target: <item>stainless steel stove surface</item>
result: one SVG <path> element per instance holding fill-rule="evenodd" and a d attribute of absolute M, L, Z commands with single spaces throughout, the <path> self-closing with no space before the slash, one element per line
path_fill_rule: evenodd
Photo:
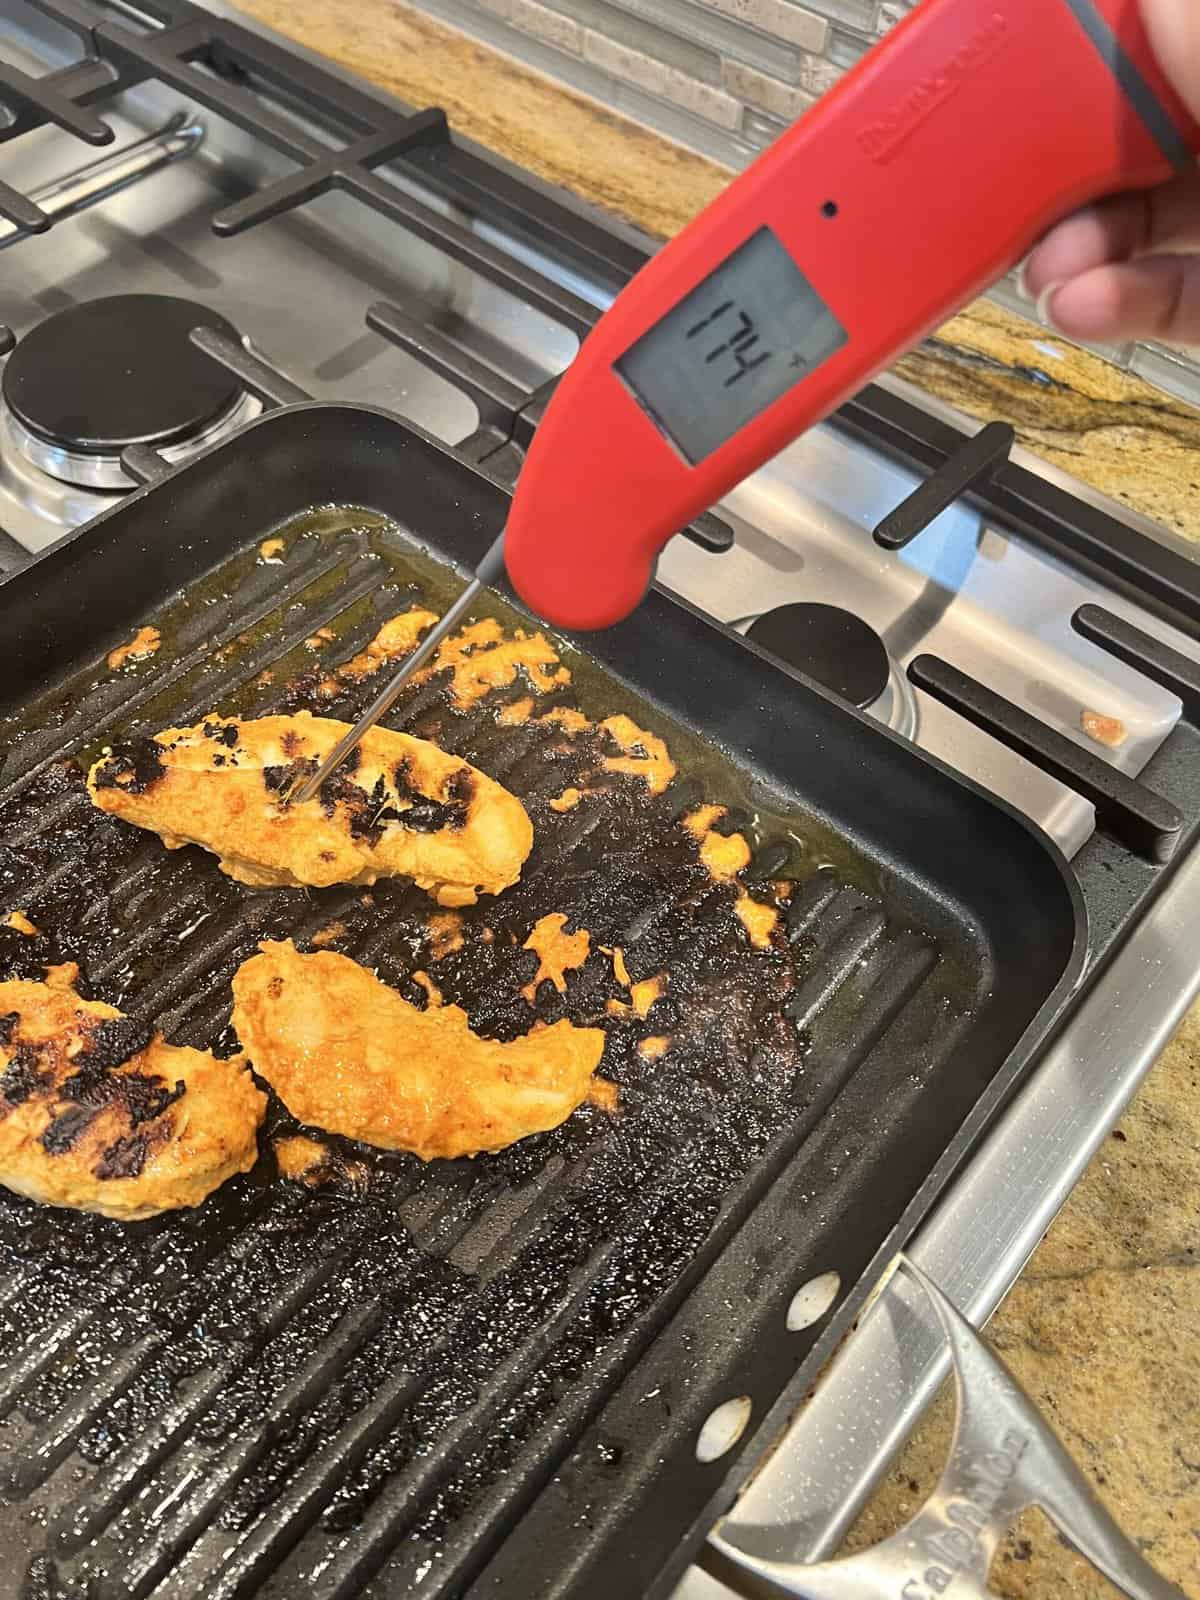
<path fill-rule="evenodd" d="M 240 35 L 242 60 L 201 78 L 188 67 L 208 24 L 185 0 L 157 0 L 152 8 L 37 0 L 0 19 L 0 49 L 20 78 L 11 125 L 0 134 L 0 317 L 17 337 L 0 388 L 0 569 L 17 565 L 111 505 L 146 475 L 147 448 L 181 461 L 272 403 L 305 396 L 366 401 L 396 412 L 511 478 L 552 383 L 647 246 L 460 142 L 450 143 L 436 113 L 412 114 L 331 72 L 308 102 L 246 66 L 258 30 Z M 1076 860 L 1092 908 L 1094 977 L 1023 1094 L 918 1237 L 912 1254 L 977 1321 L 991 1312 L 1200 982 L 1200 856 L 1194 847 L 1200 776 L 1200 566 L 1191 547 L 1035 462 L 994 429 L 986 433 L 897 381 L 886 380 L 743 484 L 719 510 L 735 541 L 711 524 L 663 553 L 658 580 L 709 614 L 790 660 L 1029 817 Z M 738 1510 L 794 1555 L 827 1553 L 929 1395 L 943 1364 L 923 1335 L 870 1314 Z M 28 81 L 56 69 L 58 127 Z M 873 1397 L 859 1428 L 832 1434 L 855 1393 Z M 215 362 L 187 337 L 201 323 L 216 332 Z M 683 1585 L 689 1597 L 725 1592 L 696 1572 Z M 115 71 L 127 87 L 105 98 Z"/>
<path fill-rule="evenodd" d="M 659 579 L 708 612 L 733 626 L 793 598 L 848 609 L 873 629 L 892 661 L 906 667 L 916 655 L 933 652 L 958 665 L 1050 726 L 1129 774 L 1139 773 L 1179 719 L 1180 700 L 1084 641 L 1070 626 L 1080 604 L 1100 604 L 1181 650 L 1187 638 L 1064 563 L 1015 539 L 985 511 L 960 500 L 898 553 L 879 548 L 870 530 L 917 487 L 915 476 L 830 426 L 813 430 L 727 498 L 723 510 L 736 528 L 736 545 L 717 558 L 684 541 L 675 541 L 660 563 Z M 1084 798 L 927 695 L 917 695 L 915 742 L 1031 816 L 1072 856 L 1092 833 L 1095 811 Z M 1119 744 L 1101 748 L 1081 727 L 1087 711 L 1120 722 Z M 908 707 L 889 694 L 880 712 L 892 725 L 903 725 Z"/>

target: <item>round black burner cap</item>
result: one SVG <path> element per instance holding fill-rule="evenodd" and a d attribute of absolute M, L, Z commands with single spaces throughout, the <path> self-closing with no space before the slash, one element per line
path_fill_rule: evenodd
<path fill-rule="evenodd" d="M 167 445 L 197 435 L 233 405 L 240 392 L 239 381 L 189 342 L 190 329 L 204 324 L 237 340 L 237 331 L 226 319 L 199 304 L 167 295 L 130 294 L 91 300 L 50 315 L 20 341 L 3 370 L 2 393 L 8 408 L 31 433 L 64 449 L 85 454 L 117 454 L 131 444 Z"/>
<path fill-rule="evenodd" d="M 819 603 L 791 603 L 759 615 L 747 630 L 747 636 L 763 649 L 816 680 L 833 693 L 863 709 L 878 700 L 889 682 L 890 671 L 888 653 L 878 634 L 859 617 L 841 608 Z"/>

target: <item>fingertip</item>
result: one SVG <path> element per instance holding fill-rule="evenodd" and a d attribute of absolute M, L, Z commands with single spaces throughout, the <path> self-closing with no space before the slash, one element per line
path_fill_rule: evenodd
<path fill-rule="evenodd" d="M 1023 276 L 1029 298 L 1038 300 L 1051 285 L 1061 283 L 1101 263 L 1107 257 L 1104 242 L 1092 217 L 1081 213 L 1057 225 L 1037 246 L 1027 261 Z"/>
<path fill-rule="evenodd" d="M 1021 294 L 1029 301 L 1036 302 L 1049 284 L 1061 280 L 1053 276 L 1047 267 L 1047 260 L 1053 259 L 1049 253 L 1052 241 L 1049 237 L 1040 243 L 1023 264 L 1020 270 L 1018 284 Z"/>
<path fill-rule="evenodd" d="M 1105 342 L 1126 337 L 1122 324 L 1122 298 L 1119 285 L 1113 282 L 1113 274 L 1104 268 L 1083 274 L 1069 282 L 1048 286 L 1039 300 L 1039 314 L 1044 321 L 1069 338 L 1091 342 Z"/>
<path fill-rule="evenodd" d="M 1037 296 L 1036 313 L 1038 320 L 1052 326 L 1057 326 L 1054 314 L 1053 303 L 1059 291 L 1063 288 L 1063 284 L 1057 280 L 1046 285 Z"/>
<path fill-rule="evenodd" d="M 1146 221 L 1145 200 L 1140 194 L 1118 196 L 1082 210 L 1055 226 L 1036 247 L 1027 262 L 1024 278 L 1031 298 L 1038 298 L 1053 284 L 1066 282 L 1106 264 L 1127 259 L 1136 252 L 1145 233 Z"/>

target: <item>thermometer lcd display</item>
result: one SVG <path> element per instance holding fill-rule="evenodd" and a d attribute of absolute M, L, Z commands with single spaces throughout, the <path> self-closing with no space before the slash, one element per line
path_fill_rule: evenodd
<path fill-rule="evenodd" d="M 692 465 L 700 463 L 845 344 L 848 334 L 768 226 L 763 226 L 633 345 L 614 367 L 643 409 Z"/>

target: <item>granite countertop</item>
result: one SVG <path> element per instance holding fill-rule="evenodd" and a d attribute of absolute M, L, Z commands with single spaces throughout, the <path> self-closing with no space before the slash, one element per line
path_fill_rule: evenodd
<path fill-rule="evenodd" d="M 1192 1597 L 1200 1593 L 1200 1013 L 1196 1008 L 1045 1239 L 988 1330 L 997 1347 L 1057 1427 L 1109 1506 L 1160 1571 Z M 243 11 L 416 105 L 441 104 L 458 132 L 659 236 L 671 235 L 728 181 L 729 173 L 393 0 L 239 0 Z M 960 314 L 898 368 L 905 377 L 978 418 L 1009 420 L 1031 450 L 1200 544 L 1200 413 L 985 301 Z M 1066 1547 L 1039 1514 L 1029 1517 L 999 1555 L 991 1580 L 998 1596 L 1100 1600 L 1117 1592 Z M 943 1395 L 851 1535 L 847 1548 L 868 1544 L 899 1524 L 932 1485 L 946 1453 L 952 1406 Z"/>

